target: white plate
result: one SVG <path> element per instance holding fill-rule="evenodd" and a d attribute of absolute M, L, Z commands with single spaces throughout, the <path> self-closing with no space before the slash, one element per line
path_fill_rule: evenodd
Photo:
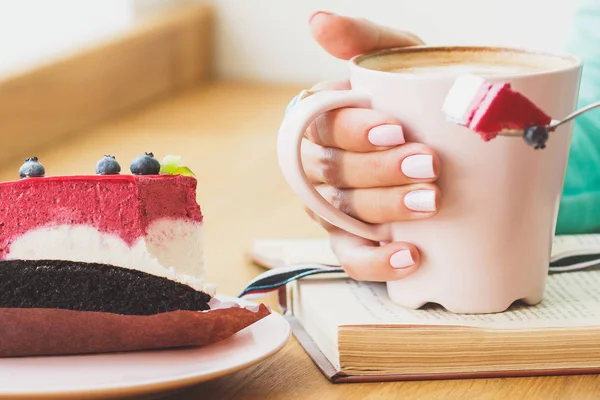
<path fill-rule="evenodd" d="M 81 398 L 85 393 L 85 398 L 122 398 L 137 395 L 156 394 L 185 388 L 201 382 L 217 378 L 245 368 L 264 360 L 278 351 L 286 344 L 290 336 L 290 326 L 280 314 L 273 313 L 225 340 L 206 347 L 183 349 L 92 355 L 11 358 L 0 358 L 0 399 L 38 398 L 43 399 L 62 399 Z M 216 296 L 223 301 L 236 301 L 244 305 L 249 302 L 223 296 Z"/>

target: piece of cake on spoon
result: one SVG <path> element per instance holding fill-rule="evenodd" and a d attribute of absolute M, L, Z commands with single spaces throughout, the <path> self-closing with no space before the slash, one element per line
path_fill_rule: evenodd
<path fill-rule="evenodd" d="M 537 149 L 543 149 L 548 138 L 549 126 L 553 119 L 524 95 L 512 89 L 511 84 L 506 82 L 495 83 L 478 76 L 470 75 L 459 76 L 449 91 L 442 108 L 449 121 L 462 125 L 479 134 L 483 140 L 488 141 L 494 138 L 503 132 L 512 131 L 518 132 L 528 144 Z"/>

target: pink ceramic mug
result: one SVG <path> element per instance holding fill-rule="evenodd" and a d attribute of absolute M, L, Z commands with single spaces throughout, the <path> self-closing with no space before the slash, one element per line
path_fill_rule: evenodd
<path fill-rule="evenodd" d="M 516 49 L 451 47 L 439 48 L 426 46 L 390 50 L 355 57 L 349 62 L 352 91 L 320 91 L 301 100 L 288 111 L 280 128 L 278 142 L 279 165 L 287 182 L 308 208 L 333 225 L 359 236 L 381 242 L 402 241 L 414 243 L 422 253 L 420 267 L 406 279 L 386 283 L 390 299 L 405 307 L 418 308 L 429 302 L 438 303 L 450 311 L 460 313 L 484 313 L 501 312 L 518 300 L 534 305 L 543 299 L 553 236 L 572 132 L 572 123 L 565 124 L 552 133 L 545 150 L 535 150 L 519 138 L 500 137 L 485 143 L 476 133 L 448 121 L 441 110 L 446 96 L 457 75 L 466 72 L 475 72 L 492 81 L 506 81 L 557 120 L 575 110 L 582 64 L 576 57 L 536 53 Z M 364 223 L 339 211 L 322 198 L 306 178 L 301 161 L 300 146 L 305 130 L 319 114 L 341 107 L 371 108 L 392 115 L 402 123 L 407 141 L 426 143 L 436 150 L 441 160 L 441 174 L 437 183 L 443 192 L 440 212 L 432 219 L 377 225 Z M 429 71 L 410 70 L 420 66 L 447 66 Z"/>

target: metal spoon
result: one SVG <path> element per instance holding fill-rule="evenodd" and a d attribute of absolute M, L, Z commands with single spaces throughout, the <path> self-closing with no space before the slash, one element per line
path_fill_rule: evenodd
<path fill-rule="evenodd" d="M 552 120 L 550 124 L 546 126 L 546 131 L 550 132 L 554 131 L 558 127 L 593 109 L 600 107 L 600 101 L 598 101 L 582 108 L 577 110 L 561 120 Z M 517 137 L 522 137 L 524 134 L 524 130 L 504 130 L 497 134 L 500 136 Z"/>

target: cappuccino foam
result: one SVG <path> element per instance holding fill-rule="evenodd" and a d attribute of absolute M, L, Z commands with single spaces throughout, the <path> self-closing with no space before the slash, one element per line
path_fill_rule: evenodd
<path fill-rule="evenodd" d="M 528 73 L 541 71 L 540 69 L 529 65 L 498 65 L 472 62 L 467 63 L 453 64 L 433 65 L 411 66 L 403 67 L 390 70 L 390 72 L 405 74 L 456 74 L 458 75 L 467 74 L 492 76 L 495 75 L 507 75 Z"/>
<path fill-rule="evenodd" d="M 528 74 L 549 71 L 566 68 L 574 64 L 574 60 L 566 57 L 508 49 L 481 47 L 483 48 L 469 47 L 437 48 L 415 47 L 366 55 L 357 58 L 356 63 L 365 68 L 401 74 L 418 75 L 454 75 L 471 74 L 485 76 L 506 76 L 520 74 Z"/>

